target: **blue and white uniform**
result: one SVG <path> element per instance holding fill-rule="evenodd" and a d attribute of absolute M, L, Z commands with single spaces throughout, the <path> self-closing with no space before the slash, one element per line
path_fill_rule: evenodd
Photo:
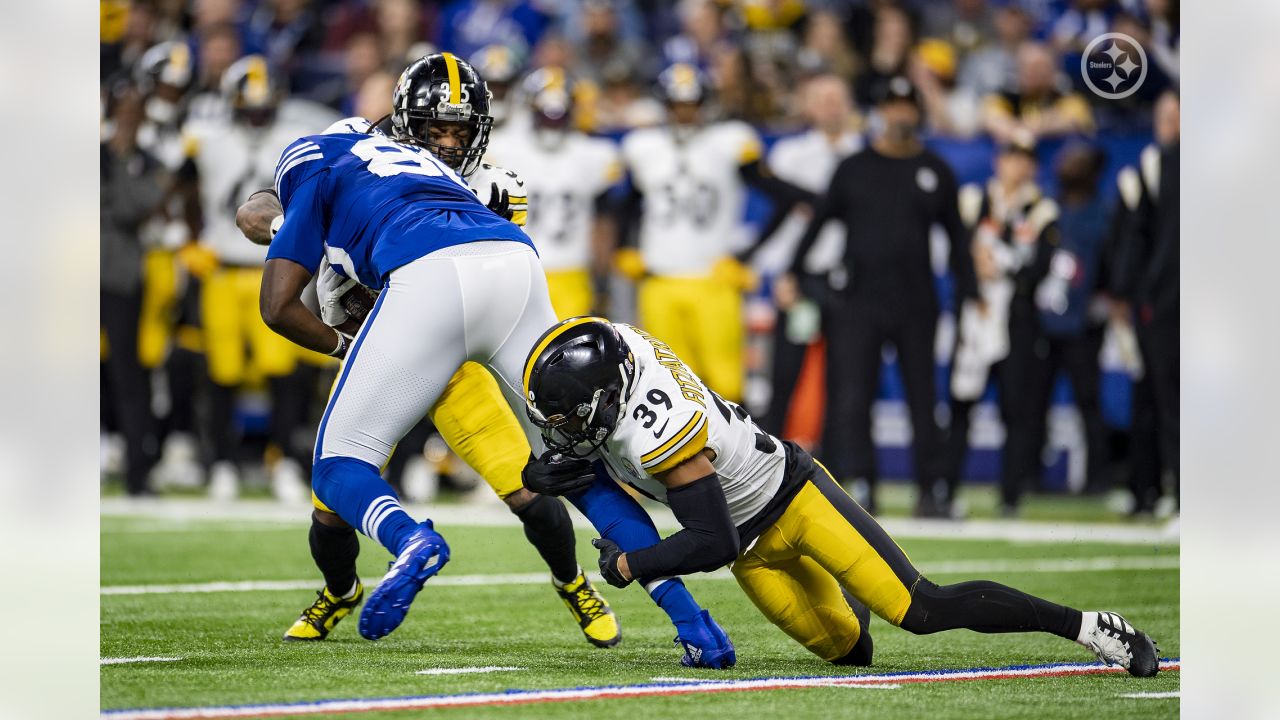
<path fill-rule="evenodd" d="M 275 181 L 285 219 L 269 248 L 268 259 L 288 259 L 315 273 L 323 261 L 365 285 L 383 288 L 378 300 L 353 341 L 317 432 L 313 488 L 320 501 L 398 555 L 400 542 L 412 528 L 397 501 L 376 475 L 402 436 L 432 407 L 462 363 L 470 359 L 487 366 L 500 382 L 517 417 L 525 420 L 519 377 L 526 354 L 538 336 L 556 322 L 541 265 L 529 239 L 518 227 L 490 211 L 454 171 L 426 151 L 377 133 L 348 132 L 339 126 L 334 133 L 305 137 L 287 146 L 278 163 Z M 528 424 L 525 430 L 536 452 L 542 449 L 540 435 Z"/>

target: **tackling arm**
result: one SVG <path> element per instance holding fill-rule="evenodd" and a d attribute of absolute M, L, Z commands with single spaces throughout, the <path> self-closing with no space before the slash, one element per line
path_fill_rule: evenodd
<path fill-rule="evenodd" d="M 327 325 L 308 309 L 301 299 L 301 293 L 312 277 L 312 273 L 296 262 L 283 258 L 273 258 L 266 261 L 260 293 L 260 310 L 263 320 L 273 331 L 298 345 L 317 352 L 337 356 L 345 355 L 348 340 L 335 329 Z"/>
<path fill-rule="evenodd" d="M 610 584 L 623 587 L 637 577 L 666 577 L 714 570 L 733 560 L 739 552 L 739 537 L 730 515 L 726 500 L 708 453 L 704 451 L 657 477 L 668 488 L 667 502 L 683 529 L 650 547 L 623 554 L 616 545 L 606 540 L 596 540 L 596 546 L 601 549 L 601 571 Z"/>

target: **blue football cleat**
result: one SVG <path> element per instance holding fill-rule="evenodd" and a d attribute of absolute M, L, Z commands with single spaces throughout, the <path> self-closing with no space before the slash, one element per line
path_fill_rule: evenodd
<path fill-rule="evenodd" d="M 450 550 L 443 537 L 433 530 L 432 521 L 426 520 L 407 539 L 403 549 L 382 580 L 370 594 L 359 619 L 358 628 L 360 635 L 369 640 L 378 640 L 395 630 L 403 621 L 414 599 L 428 579 L 438 573 L 449 560 Z"/>
<path fill-rule="evenodd" d="M 736 664 L 736 654 L 734 646 L 722 628 L 713 620 L 708 611 L 704 609 L 699 614 L 697 628 L 686 631 L 690 637 L 676 637 L 676 642 L 684 647 L 685 653 L 681 660 L 681 665 L 693 668 L 728 669 Z"/>

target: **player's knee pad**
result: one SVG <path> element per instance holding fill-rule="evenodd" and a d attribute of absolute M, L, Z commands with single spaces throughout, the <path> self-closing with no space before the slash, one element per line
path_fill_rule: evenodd
<path fill-rule="evenodd" d="M 532 499 L 517 507 L 512 507 L 512 511 L 521 521 L 525 528 L 526 535 L 532 540 L 534 535 L 563 534 L 566 530 L 572 535 L 572 521 L 563 503 L 556 499 L 542 495 L 532 494 Z"/>

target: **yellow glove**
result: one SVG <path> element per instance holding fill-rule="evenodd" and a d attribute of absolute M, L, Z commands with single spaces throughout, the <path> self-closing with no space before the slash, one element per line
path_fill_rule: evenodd
<path fill-rule="evenodd" d="M 641 254 L 638 249 L 629 247 L 617 250 L 614 255 L 614 264 L 619 273 L 634 282 L 643 278 L 647 271 Z"/>
<path fill-rule="evenodd" d="M 206 245 L 195 243 L 188 243 L 177 250 L 176 255 L 177 260 L 192 276 L 203 280 L 213 273 L 219 265 L 216 253 Z"/>
<path fill-rule="evenodd" d="M 750 293 L 759 287 L 759 279 L 751 268 L 732 257 L 727 256 L 718 260 L 713 266 L 711 272 L 712 278 L 717 281 L 728 285 L 741 292 Z"/>

